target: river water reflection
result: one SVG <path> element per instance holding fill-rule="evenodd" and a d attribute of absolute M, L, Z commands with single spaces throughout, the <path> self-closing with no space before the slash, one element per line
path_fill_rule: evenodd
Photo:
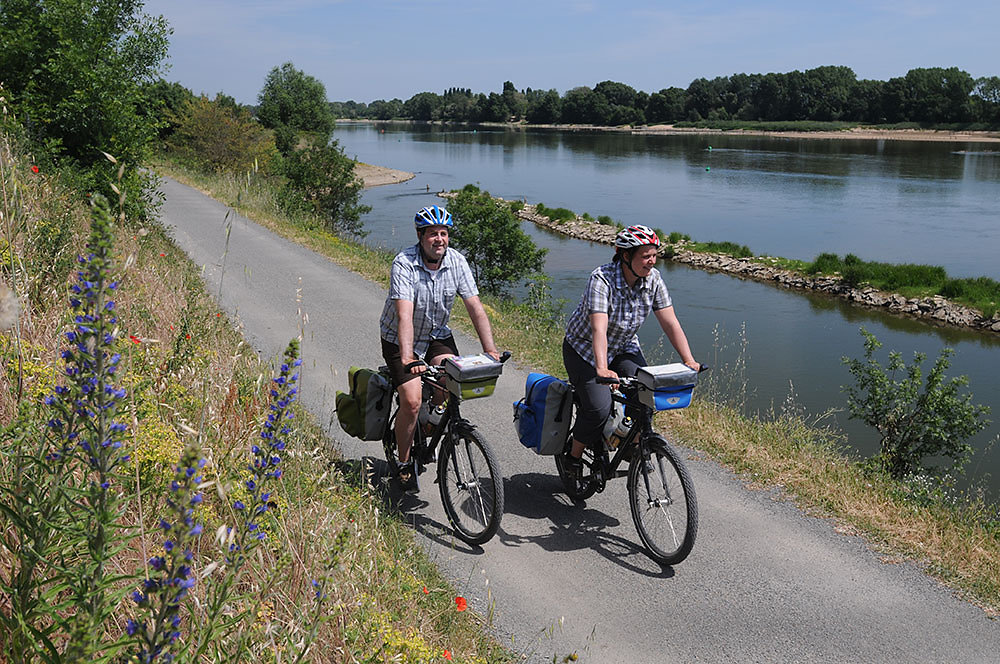
<path fill-rule="evenodd" d="M 496 195 L 575 210 L 685 233 L 698 240 L 726 240 L 748 245 L 754 252 L 809 260 L 824 251 L 855 254 L 865 259 L 943 265 L 952 276 L 987 276 L 1000 280 L 1000 213 L 1000 145 L 853 140 L 799 140 L 761 137 L 673 136 L 455 129 L 401 125 L 339 124 L 334 135 L 348 155 L 365 162 L 416 172 L 413 181 L 366 191 L 363 201 L 374 209 L 364 219 L 372 242 L 395 250 L 413 242 L 412 216 L 419 207 L 441 201 L 430 192 L 476 183 Z M 716 367 L 713 378 L 728 386 L 736 399 L 745 384 L 748 412 L 779 410 L 791 403 L 813 416 L 837 410 L 825 420 L 846 431 L 857 454 L 869 455 L 878 448 L 876 433 L 846 417 L 842 386 L 851 380 L 840 358 L 862 356 L 861 326 L 874 333 L 887 349 L 899 350 L 909 362 L 914 351 L 927 354 L 926 370 L 944 346 L 956 349 L 949 375 L 967 374 L 976 402 L 992 406 L 994 419 L 1000 419 L 1000 337 L 941 328 L 862 309 L 823 296 L 809 295 L 667 263 L 659 265 L 697 358 Z M 574 306 L 592 268 L 610 259 L 611 248 L 567 238 L 527 224 L 522 227 L 549 252 L 546 263 L 555 296 Z M 1000 496 L 1000 479 L 988 476 L 997 465 L 997 453 L 986 449 L 1000 428 L 994 424 L 972 441 L 978 450 L 969 468 L 969 480 Z M 640 335 L 652 362 L 669 361 L 669 347 L 651 320 Z"/>

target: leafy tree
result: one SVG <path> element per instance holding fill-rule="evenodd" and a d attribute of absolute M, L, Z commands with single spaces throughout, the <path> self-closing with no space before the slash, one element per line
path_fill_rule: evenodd
<path fill-rule="evenodd" d="M 285 161 L 286 184 L 281 193 L 281 205 L 288 212 L 305 212 L 316 216 L 329 231 L 340 233 L 347 233 L 359 236 L 365 235 L 360 217 L 372 208 L 359 204 L 363 183 L 355 172 L 355 162 L 344 154 L 336 140 L 328 144 L 317 144 L 291 153 Z"/>
<path fill-rule="evenodd" d="M 1000 125 L 1000 76 L 978 78 L 974 87 L 972 100 L 975 120 L 993 125 Z"/>
<path fill-rule="evenodd" d="M 596 93 L 591 88 L 584 86 L 571 89 L 567 92 L 563 100 L 562 117 L 563 122 L 572 123 L 604 125 L 608 123 L 611 113 L 611 107 L 603 96 Z"/>
<path fill-rule="evenodd" d="M 3 0 L 0 4 L 0 77 L 13 109 L 37 142 L 56 159 L 81 166 L 86 172 L 84 187 L 96 189 L 117 200 L 109 185 L 118 167 L 103 156 L 101 151 L 114 155 L 125 168 L 122 185 L 128 196 L 128 217 L 141 216 L 148 212 L 153 178 L 138 170 L 148 155 L 157 130 L 140 111 L 146 99 L 141 85 L 155 81 L 168 50 L 168 27 L 162 16 L 154 18 L 141 12 L 142 0 Z"/>
<path fill-rule="evenodd" d="M 334 117 L 330 110 L 324 85 L 313 77 L 294 67 L 293 63 L 287 62 L 279 67 L 275 67 L 268 73 L 263 87 L 258 96 L 257 116 L 263 126 L 273 129 L 283 126 L 291 127 L 297 131 L 316 133 L 326 137 L 330 135 L 334 125 Z"/>
<path fill-rule="evenodd" d="M 151 83 L 147 83 L 142 86 L 142 90 L 145 102 L 139 109 L 141 114 L 152 124 L 157 128 L 159 138 L 163 140 L 171 136 L 180 124 L 183 111 L 188 103 L 196 98 L 190 90 L 178 82 L 169 83 L 161 78 Z"/>
<path fill-rule="evenodd" d="M 454 217 L 455 225 L 451 232 L 451 239 L 454 246 L 465 254 L 481 289 L 489 293 L 503 295 L 515 284 L 529 275 L 542 269 L 547 250 L 538 248 L 527 234 L 521 230 L 519 222 L 508 205 L 496 201 L 486 192 L 480 192 L 474 188 L 467 187 L 460 192 L 447 207 Z"/>
<path fill-rule="evenodd" d="M 558 93 L 554 88 L 546 92 L 537 91 L 541 94 L 533 96 L 529 96 L 528 108 L 526 118 L 528 122 L 535 124 L 554 124 L 559 122 L 561 118 L 561 100 Z"/>
<path fill-rule="evenodd" d="M 169 142 L 170 148 L 198 169 L 209 172 L 242 173 L 255 168 L 268 166 L 274 155 L 274 144 L 264 129 L 254 121 L 247 110 L 228 102 L 224 95 L 219 95 L 213 102 L 204 96 L 190 100 L 182 111 L 179 126 Z"/>
<path fill-rule="evenodd" d="M 405 117 L 415 120 L 427 121 L 439 119 L 441 110 L 442 102 L 441 97 L 435 93 L 431 92 L 422 92 L 414 95 L 403 104 L 402 113 Z"/>
<path fill-rule="evenodd" d="M 637 93 L 635 89 L 623 83 L 608 80 L 598 83 L 594 88 L 594 92 L 604 97 L 610 105 L 615 106 L 635 107 Z"/>
<path fill-rule="evenodd" d="M 855 380 L 854 386 L 845 386 L 851 418 L 862 420 L 877 430 L 881 436 L 881 451 L 873 461 L 896 480 L 921 471 L 933 472 L 937 469 L 928 465 L 929 460 L 942 457 L 951 459 L 954 466 L 960 468 L 967 462 L 972 449 L 965 441 L 988 425 L 989 407 L 971 404 L 971 395 L 960 395 L 958 390 L 968 384 L 967 376 L 946 380 L 944 374 L 950 364 L 949 359 L 953 349 L 944 348 L 924 381 L 921 366 L 926 357 L 923 353 L 914 353 L 914 363 L 907 367 L 899 352 L 890 352 L 888 364 L 885 369 L 873 355 L 882 345 L 874 336 L 862 327 L 861 332 L 865 339 L 865 361 L 843 358 Z"/>
<path fill-rule="evenodd" d="M 506 122 L 510 116 L 510 111 L 507 106 L 502 95 L 492 92 L 488 96 L 481 94 L 477 97 L 476 104 L 476 116 L 479 121 L 488 122 Z"/>
<path fill-rule="evenodd" d="M 476 115 L 476 102 L 470 89 L 450 88 L 442 97 L 442 101 L 441 118 L 461 122 L 473 120 Z"/>
<path fill-rule="evenodd" d="M 684 110 L 686 94 L 686 90 L 676 87 L 671 87 L 650 95 L 645 111 L 647 122 L 671 122 L 681 120 L 684 116 Z"/>
<path fill-rule="evenodd" d="M 503 86 L 502 98 L 507 111 L 507 117 L 502 118 L 504 122 L 513 117 L 515 121 L 524 118 L 527 112 L 527 103 L 525 94 L 516 90 L 512 82 L 506 81 Z"/>
<path fill-rule="evenodd" d="M 369 106 L 369 112 L 371 117 L 380 120 L 389 120 L 402 116 L 403 103 L 399 98 L 388 101 L 379 99 L 372 102 Z"/>
<path fill-rule="evenodd" d="M 701 119 L 708 118 L 712 111 L 722 107 L 720 95 L 725 89 L 726 81 L 720 77 L 710 81 L 704 78 L 698 78 L 691 82 L 686 90 L 685 109 L 688 117 L 694 119 Z"/>

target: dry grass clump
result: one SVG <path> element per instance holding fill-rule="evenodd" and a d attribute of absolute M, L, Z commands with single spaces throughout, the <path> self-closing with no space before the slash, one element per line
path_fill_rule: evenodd
<path fill-rule="evenodd" d="M 273 490 L 267 537 L 237 575 L 232 600 L 224 612 L 229 627 L 217 633 L 201 658 L 212 661 L 292 660 L 300 643 L 316 638 L 305 660 L 329 662 L 423 662 L 442 658 L 445 651 L 458 662 L 506 662 L 510 656 L 484 633 L 476 617 L 456 610 L 455 593 L 413 542 L 412 535 L 369 488 L 362 472 L 337 457 L 330 442 L 300 409 L 283 458 L 283 474 Z M 268 414 L 274 362 L 257 356 L 205 291 L 196 269 L 158 226 L 127 223 L 115 229 L 116 299 L 120 330 L 115 350 L 122 355 L 119 383 L 128 391 L 119 408 L 129 428 L 123 438 L 133 457 L 130 501 L 122 523 L 138 528 L 138 535 L 109 562 L 113 574 L 146 576 L 148 560 L 164 547 L 157 527 L 180 450 L 195 442 L 205 458 L 203 499 L 198 517 L 204 528 L 192 566 L 199 580 L 182 612 L 181 641 L 190 641 L 207 620 L 208 588 L 221 577 L 228 548 L 222 533 L 241 522 L 232 505 L 245 490 L 250 451 Z M 40 220 L 58 215 L 73 222 L 52 255 L 76 257 L 87 230 L 87 213 L 78 203 L 85 198 L 65 189 L 58 179 L 38 183 L 23 154 L 0 132 L 4 191 L 2 224 L 3 276 L 25 305 L 13 331 L 0 334 L 0 440 L 39 433 L 47 415 L 42 401 L 61 380 L 59 355 L 71 324 L 66 306 L 71 269 L 39 278 L 43 265 L 37 255 Z M 136 606 L 127 598 L 136 581 L 122 580 L 113 600 L 119 604 L 103 638 L 109 642 L 121 637 Z M 16 538 L 6 527 L 0 535 L 0 577 L 8 578 L 17 550 Z M 11 456 L 0 455 L 0 482 L 11 481 L 16 473 Z M 317 579 L 329 579 L 318 620 L 314 611 Z M 47 297 L 26 298 L 34 282 Z M 0 593 L 0 612 L 11 606 Z"/>
<path fill-rule="evenodd" d="M 996 516 L 984 502 L 973 499 L 947 504 L 941 501 L 916 502 L 904 486 L 876 474 L 867 473 L 837 450 L 835 434 L 790 415 L 770 421 L 744 417 L 732 408 L 701 401 L 684 411 L 657 418 L 660 425 L 693 447 L 702 449 L 743 475 L 751 486 L 778 487 L 805 509 L 834 518 L 839 525 L 865 537 L 889 556 L 906 556 L 920 561 L 932 573 L 963 592 L 993 615 L 1000 615 L 1000 534 L 996 527 Z"/>

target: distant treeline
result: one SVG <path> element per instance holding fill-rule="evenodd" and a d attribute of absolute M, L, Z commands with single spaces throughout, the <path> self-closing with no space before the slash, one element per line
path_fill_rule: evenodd
<path fill-rule="evenodd" d="M 511 81 L 504 82 L 502 93 L 474 93 L 468 88 L 450 88 L 442 94 L 421 91 L 407 100 L 377 100 L 368 104 L 352 101 L 330 103 L 334 116 L 344 118 L 435 120 L 463 122 L 526 122 L 534 124 L 590 124 L 607 126 L 730 120 L 763 121 L 842 121 L 872 124 L 917 123 L 923 125 L 980 125 L 984 128 L 1000 126 L 1000 76 L 976 78 L 957 68 L 918 68 L 886 81 L 858 79 L 851 68 L 844 66 L 824 66 L 804 71 L 761 74 L 739 74 L 692 81 L 686 89 L 671 87 L 650 94 L 623 83 L 605 80 L 592 87 L 576 87 L 560 96 L 557 90 L 517 90 Z"/>

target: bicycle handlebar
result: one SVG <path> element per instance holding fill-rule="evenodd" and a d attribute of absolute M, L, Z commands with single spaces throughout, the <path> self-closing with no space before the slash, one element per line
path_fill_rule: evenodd
<path fill-rule="evenodd" d="M 428 377 L 435 378 L 444 374 L 444 370 L 443 365 L 429 365 L 423 359 L 419 359 L 404 366 L 404 368 L 408 370 L 417 366 L 425 366 L 426 368 L 424 374 Z M 504 363 L 512 357 L 512 353 L 509 351 L 503 351 L 500 356 L 499 363 Z"/>
<path fill-rule="evenodd" d="M 626 388 L 630 388 L 634 386 L 643 387 L 636 377 L 620 376 L 616 378 L 604 377 L 600 376 L 596 377 L 596 384 L 615 385 L 619 385 Z M 701 364 L 698 373 L 701 373 L 710 369 L 711 367 L 705 364 Z"/>

